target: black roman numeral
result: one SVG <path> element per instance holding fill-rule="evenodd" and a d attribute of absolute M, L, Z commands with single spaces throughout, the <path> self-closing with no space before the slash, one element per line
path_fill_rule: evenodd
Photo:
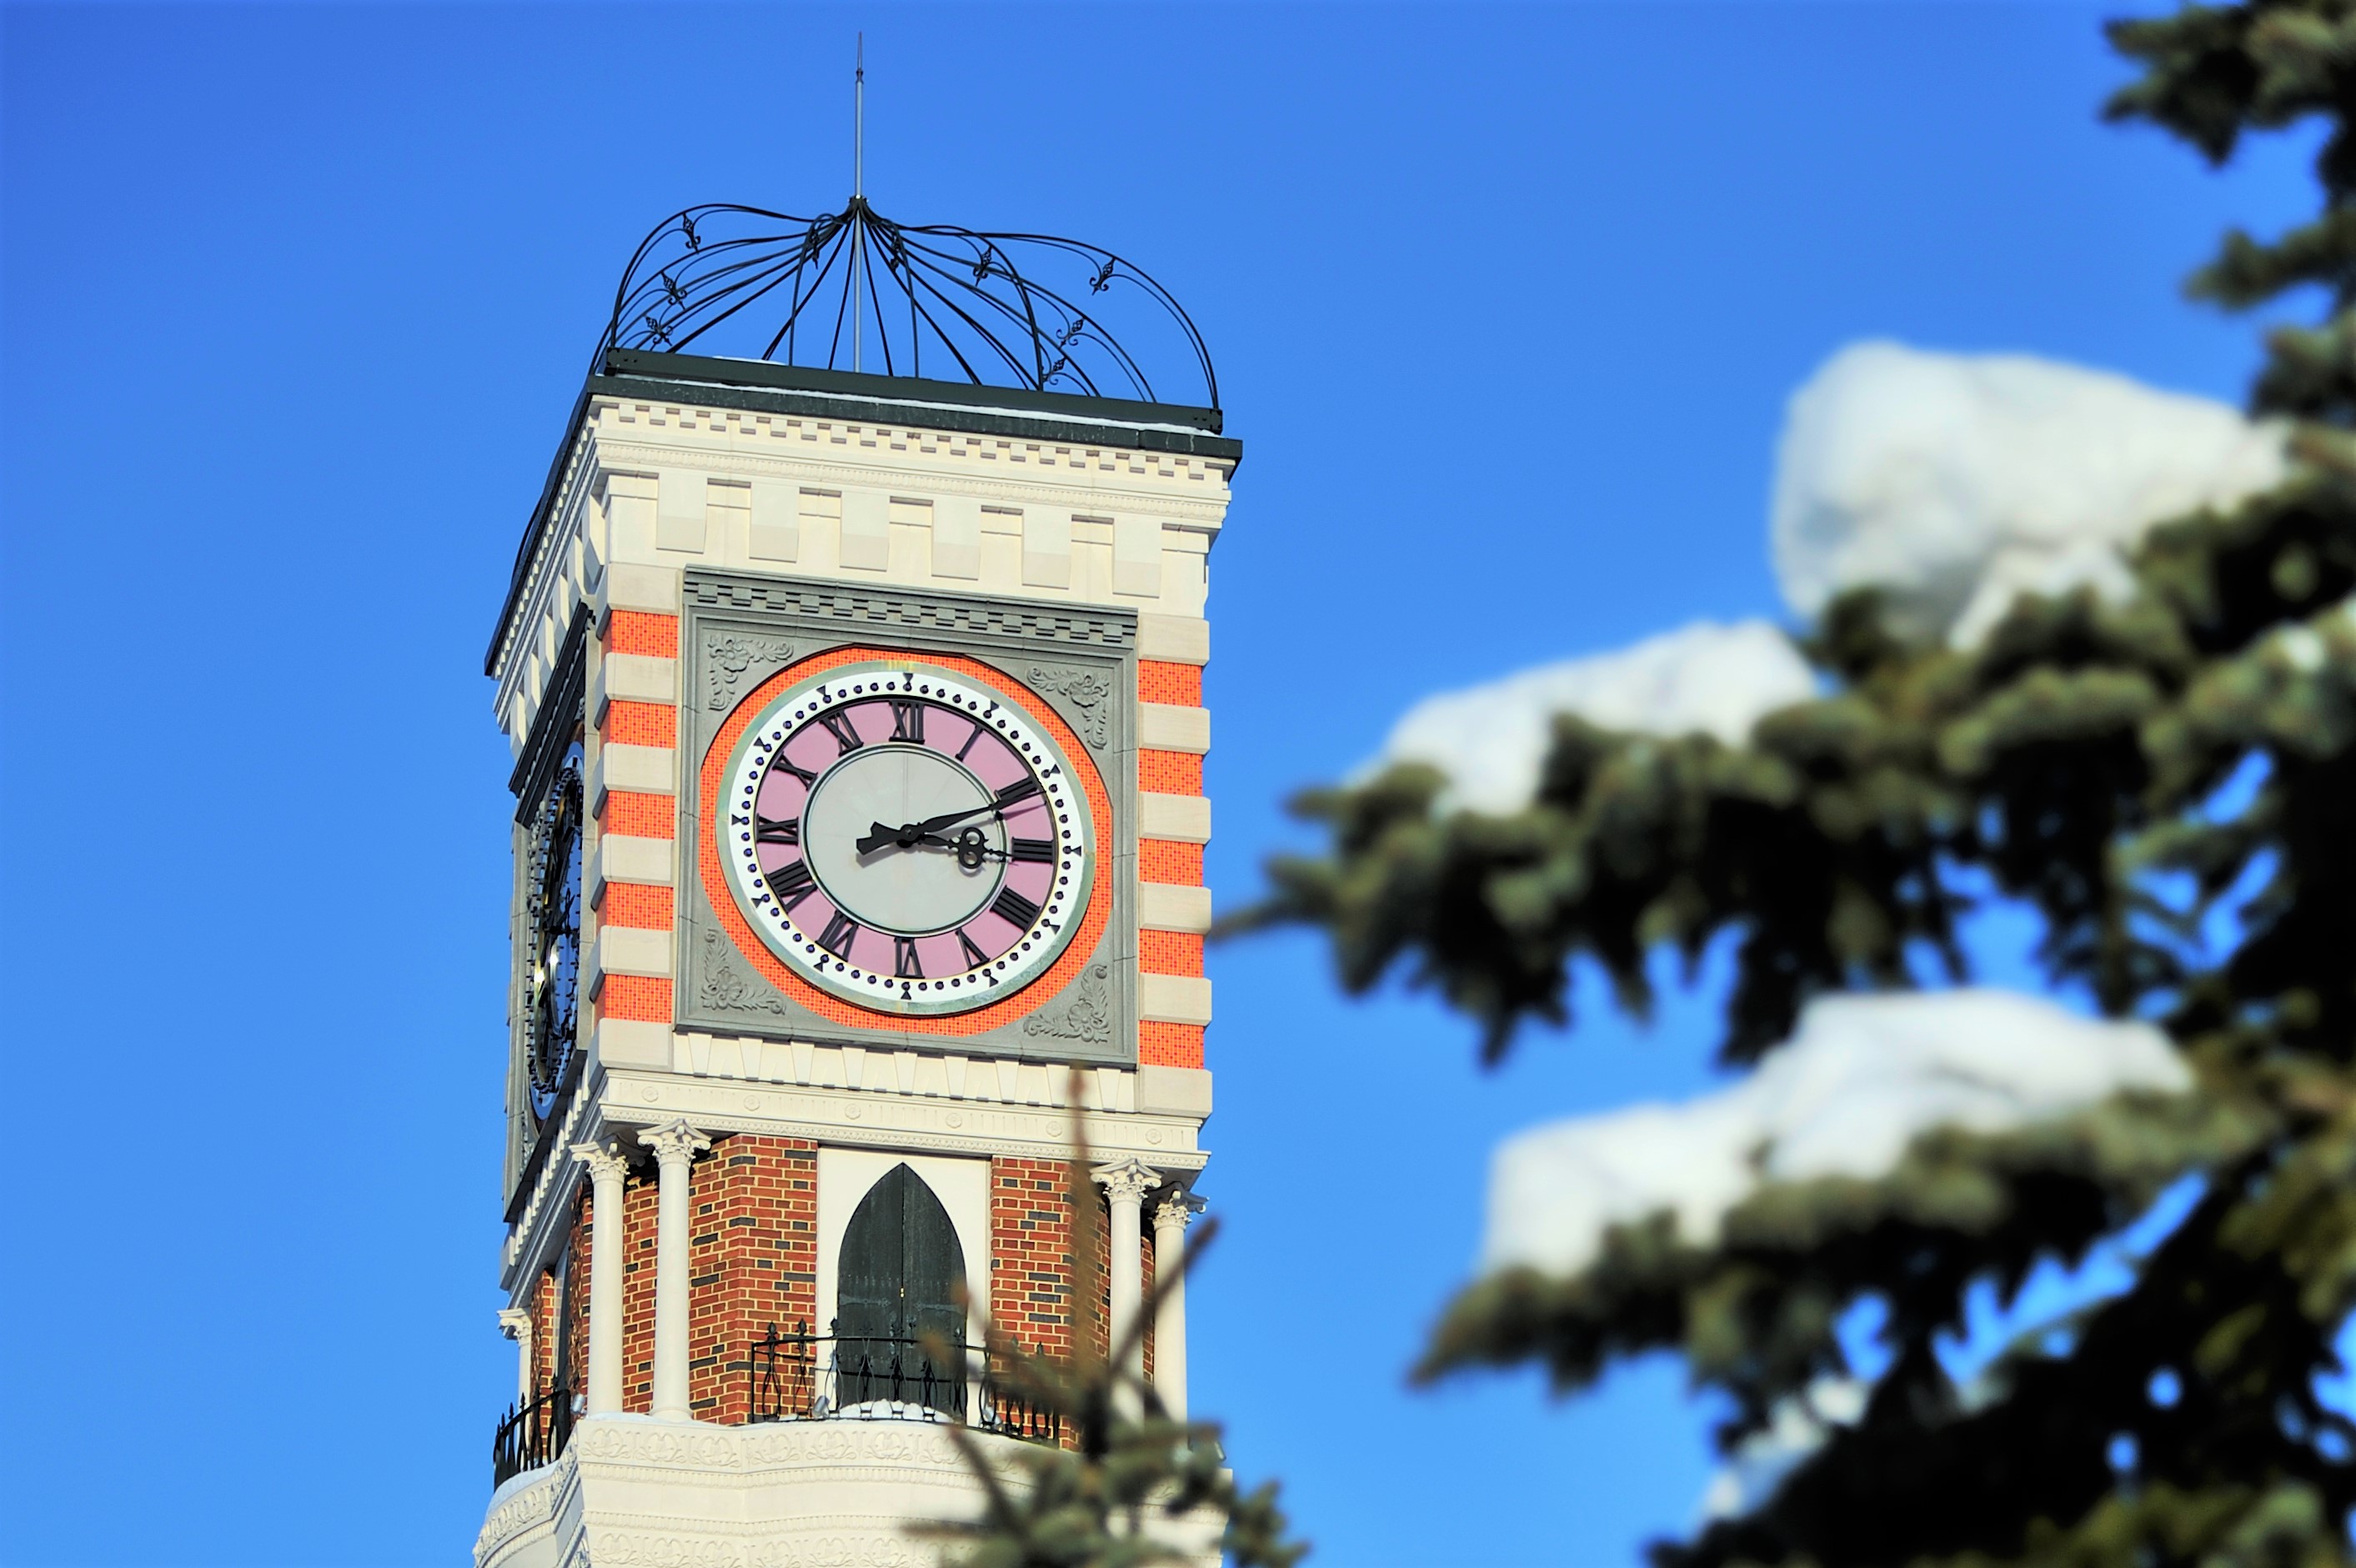
<path fill-rule="evenodd" d="M 797 846 L 801 843 L 799 818 L 778 820 L 756 814 L 756 842 L 762 844 Z"/>
<path fill-rule="evenodd" d="M 983 732 L 983 727 L 979 720 L 975 720 L 972 730 L 963 745 L 956 754 L 957 760 L 963 763 Z"/>
<path fill-rule="evenodd" d="M 847 754 L 861 748 L 863 742 L 846 713 L 837 711 L 819 714 L 819 721 L 836 739 L 843 754 Z"/>
<path fill-rule="evenodd" d="M 779 899 L 782 909 L 789 912 L 815 891 L 815 880 L 806 860 L 797 859 L 775 869 L 764 873 L 764 879 L 772 893 Z"/>
<path fill-rule="evenodd" d="M 1021 837 L 1011 838 L 1008 858 L 1011 862 L 1053 864 L 1057 859 L 1057 846 L 1054 840 Z"/>
<path fill-rule="evenodd" d="M 992 911 L 1020 928 L 1027 929 L 1037 920 L 1041 907 L 1010 888 L 1002 888 L 991 906 Z"/>
<path fill-rule="evenodd" d="M 818 774 L 798 765 L 781 752 L 776 759 L 776 765 L 784 769 L 798 778 L 806 787 L 814 785 Z"/>
<path fill-rule="evenodd" d="M 911 939 L 897 936 L 894 938 L 894 978 L 926 978 L 916 943 Z"/>
<path fill-rule="evenodd" d="M 893 741 L 921 744 L 925 741 L 925 702 L 913 699 L 894 698 L 890 700 L 894 717 Z"/>
<path fill-rule="evenodd" d="M 981 968 L 990 962 L 989 955 L 981 950 L 962 927 L 956 933 L 969 968 Z"/>
<path fill-rule="evenodd" d="M 1001 812 L 1010 806 L 1041 794 L 1041 785 L 1035 779 L 1026 776 L 1008 785 L 998 793 L 994 802 Z"/>
<path fill-rule="evenodd" d="M 818 939 L 819 945 L 840 958 L 848 959 L 852 941 L 861 929 L 855 921 L 838 909 Z"/>

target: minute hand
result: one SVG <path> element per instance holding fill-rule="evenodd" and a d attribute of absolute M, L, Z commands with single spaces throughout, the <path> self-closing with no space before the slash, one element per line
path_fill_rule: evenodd
<path fill-rule="evenodd" d="M 936 834 L 944 828 L 987 811 L 1001 810 L 1038 792 L 1039 785 L 1033 780 L 1024 779 L 1001 792 L 992 800 L 974 807 L 929 818 L 915 827 L 917 834 Z"/>

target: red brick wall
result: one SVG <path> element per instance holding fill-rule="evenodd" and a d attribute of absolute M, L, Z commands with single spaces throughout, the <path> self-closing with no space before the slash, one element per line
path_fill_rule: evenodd
<path fill-rule="evenodd" d="M 816 1145 L 806 1141 L 740 1135 L 718 1139 L 711 1154 L 693 1167 L 691 1254 L 691 1407 L 696 1419 L 738 1425 L 748 1418 L 752 1346 L 774 1325 L 787 1334 L 816 1317 L 817 1180 Z"/>
<path fill-rule="evenodd" d="M 566 1349 L 574 1393 L 586 1393 L 589 1309 L 593 1244 L 594 1195 L 586 1177 L 581 1182 L 569 1241 L 568 1293 L 572 1296 L 571 1343 Z"/>
<path fill-rule="evenodd" d="M 1066 1167 L 1058 1161 L 997 1157 L 991 1163 L 991 1316 L 1001 1332 L 1029 1349 L 1066 1357 L 1073 1351 L 1071 1223 L 1066 1189 Z"/>
<path fill-rule="evenodd" d="M 659 1185 L 650 1164 L 643 1171 L 634 1170 L 627 1181 L 625 1196 L 623 1397 L 623 1410 L 642 1414 L 650 1411 L 655 1294 L 657 1265 L 656 1240 Z"/>

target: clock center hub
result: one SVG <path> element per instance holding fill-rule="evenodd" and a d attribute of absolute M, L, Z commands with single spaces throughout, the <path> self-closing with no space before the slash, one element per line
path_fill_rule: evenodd
<path fill-rule="evenodd" d="M 812 789 L 803 816 L 803 839 L 809 868 L 819 886 L 838 906 L 872 929 L 912 936 L 948 931 L 969 921 L 992 901 L 1002 880 L 1003 859 L 962 856 L 931 837 L 953 843 L 969 829 L 978 830 L 988 851 L 1004 852 L 1006 831 L 992 811 L 992 793 L 974 773 L 949 758 L 918 746 L 884 745 L 862 748 L 830 769 Z M 972 815 L 940 833 L 909 842 L 908 828 L 935 818 L 969 813 Z M 868 853 L 858 848 L 878 825 L 896 831 L 895 836 Z"/>

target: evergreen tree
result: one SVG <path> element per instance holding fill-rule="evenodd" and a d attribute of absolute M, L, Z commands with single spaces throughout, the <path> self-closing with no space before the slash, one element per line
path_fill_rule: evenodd
<path fill-rule="evenodd" d="M 986 1448 L 958 1425 L 948 1429 L 986 1500 L 980 1517 L 920 1531 L 950 1543 L 943 1560 L 958 1568 L 1136 1568 L 1195 1561 L 1204 1546 L 1215 1544 L 1231 1568 L 1294 1568 L 1307 1544 L 1289 1541 L 1274 1482 L 1244 1493 L 1227 1469 L 1216 1424 L 1173 1419 L 1150 1383 L 1125 1371 L 1162 1298 L 1215 1241 L 1216 1219 L 1205 1220 L 1179 1273 L 1159 1279 L 1132 1323 L 1108 1326 L 1099 1315 L 1107 1296 L 1100 1252 L 1099 1205 L 1084 1135 L 1076 1129 L 1072 1157 L 1066 1165 L 1065 1199 L 1070 1216 L 1074 1351 L 1065 1358 L 1026 1349 L 984 1315 L 984 1339 L 995 1379 L 1030 1410 L 1053 1415 L 1068 1442 L 1026 1444 L 1013 1460 L 1014 1477 L 1001 1468 L 1004 1450 Z M 1076 1070 L 1069 1102 L 1081 1103 Z M 951 1356 L 952 1347 L 936 1344 L 935 1355 Z"/>
<path fill-rule="evenodd" d="M 1575 965 L 1603 976 L 1620 1007 L 1645 1011 L 1656 957 L 1730 947 L 1735 972 L 1721 1051 L 1737 1065 L 1776 1051 L 1812 998 L 1962 979 L 1959 922 L 1989 893 L 2035 911 L 2050 982 L 2115 1016 L 2158 1023 L 2198 1085 L 1995 1132 L 1927 1134 L 1887 1176 L 1766 1184 L 1706 1237 L 1685 1236 L 1666 1215 L 1611 1229 L 1593 1262 L 1565 1277 L 1522 1268 L 1484 1275 L 1448 1308 L 1421 1373 L 1534 1362 L 1574 1390 L 1622 1359 L 1668 1348 L 1730 1407 L 1716 1440 L 1730 1455 L 1850 1366 L 1836 1328 L 1867 1302 L 1882 1312 L 1871 1392 L 1764 1500 L 1655 1554 L 1665 1564 L 2298 1564 L 2346 1562 L 2356 1489 L 2356 1426 L 2317 1397 L 2356 1297 L 2356 3 L 2261 0 L 2114 25 L 2112 39 L 2142 70 L 2107 112 L 2160 124 L 2222 164 L 2244 133 L 2323 119 L 2322 217 L 2269 243 L 2233 234 L 2191 291 L 2238 308 L 2313 283 L 2329 297 L 2321 325 L 2272 334 L 2254 407 L 2298 421 L 2292 478 L 2252 502 L 2154 528 L 2133 560 L 2134 596 L 2024 596 L 1985 640 L 1961 649 L 1908 632 L 1866 592 L 1842 597 L 1803 636 L 1827 694 L 1765 718 L 1744 744 L 1614 732 L 1561 718 L 1532 805 L 1505 816 L 1451 808 L 1439 773 L 1409 765 L 1298 803 L 1331 837 L 1324 853 L 1272 862 L 1269 899 L 1237 925 L 1305 921 L 1328 932 L 1350 989 L 1402 970 L 1477 1020 L 1494 1061 L 1528 1020 L 1568 1021 Z M 2040 1259 L 2078 1261 L 2175 1188 L 2196 1195 L 2119 1292 L 2022 1337 L 1962 1388 L 1935 1353 L 1981 1281 L 2008 1303 Z"/>

